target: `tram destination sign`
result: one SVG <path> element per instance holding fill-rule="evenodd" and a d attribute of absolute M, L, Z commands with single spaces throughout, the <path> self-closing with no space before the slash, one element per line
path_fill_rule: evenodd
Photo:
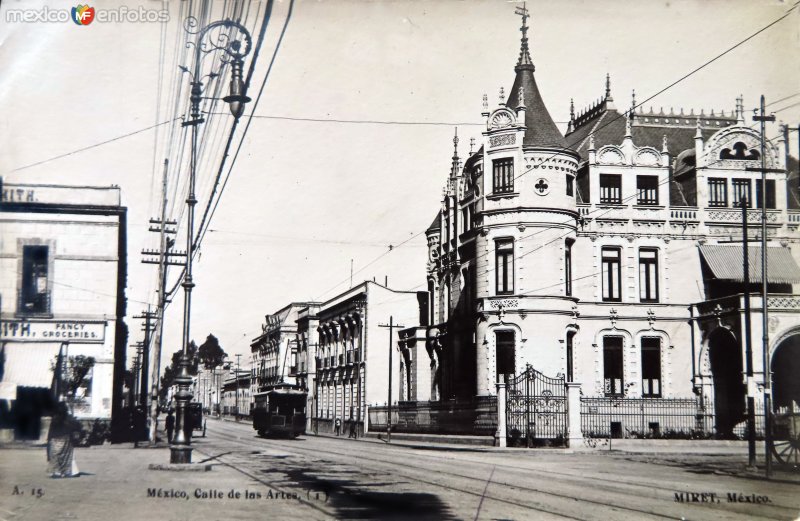
<path fill-rule="evenodd" d="M 105 339 L 106 322 L 68 321 L 37 321 L 3 320 L 0 326 L 0 340 L 7 341 L 50 342 L 93 343 L 103 343 Z"/>

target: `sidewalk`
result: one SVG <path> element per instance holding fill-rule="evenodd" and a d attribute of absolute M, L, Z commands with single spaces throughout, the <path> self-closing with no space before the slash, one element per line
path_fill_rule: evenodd
<path fill-rule="evenodd" d="M 338 436 L 328 433 L 319 433 L 316 437 L 338 438 L 344 441 L 354 441 L 387 445 L 412 449 L 512 454 L 519 457 L 534 458 L 545 455 L 559 454 L 576 456 L 593 454 L 669 467 L 682 467 L 699 474 L 736 476 L 741 478 L 761 480 L 765 479 L 764 470 L 763 448 L 759 446 L 758 469 L 747 469 L 747 441 L 710 440 L 659 440 L 613 439 L 609 448 L 608 439 L 584 440 L 583 446 L 567 448 L 556 447 L 528 448 L 521 447 L 507 448 L 471 444 L 461 436 L 392 434 L 392 441 L 387 444 L 384 433 L 370 433 L 355 440 L 350 440 L 345 436 Z M 783 482 L 800 484 L 800 472 L 778 466 L 773 460 L 773 480 Z M 306 437 L 314 437 L 314 433 L 306 433 Z"/>
<path fill-rule="evenodd" d="M 148 470 L 150 463 L 169 463 L 169 450 L 165 448 L 136 449 L 130 444 L 76 448 L 75 457 L 82 475 L 76 478 L 52 479 L 46 475 L 46 449 L 8 448 L 0 450 L 0 520 L 101 520 L 116 519 L 135 520 L 172 520 L 299 519 L 327 519 L 322 513 L 307 506 L 297 499 L 274 499 L 281 494 L 262 483 L 211 459 L 212 470 L 207 472 L 177 472 Z M 194 461 L 199 462 L 208 458 L 203 452 L 203 442 L 195 444 Z"/>

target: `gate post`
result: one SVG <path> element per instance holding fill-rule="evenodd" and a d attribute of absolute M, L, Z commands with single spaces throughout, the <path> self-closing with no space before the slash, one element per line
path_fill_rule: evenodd
<path fill-rule="evenodd" d="M 583 440 L 581 426 L 581 416 L 580 411 L 581 407 L 580 400 L 580 394 L 581 384 L 574 382 L 568 382 L 565 384 L 567 393 L 567 428 L 568 430 L 567 435 L 569 447 L 574 448 Z"/>
<path fill-rule="evenodd" d="M 507 446 L 506 419 L 506 382 L 497 382 L 497 430 L 496 434 L 498 446 L 503 448 Z"/>

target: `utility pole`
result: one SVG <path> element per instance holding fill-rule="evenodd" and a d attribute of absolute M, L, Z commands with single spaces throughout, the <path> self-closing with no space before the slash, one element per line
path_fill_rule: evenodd
<path fill-rule="evenodd" d="M 753 389 L 753 361 L 751 331 L 750 291 L 748 231 L 748 200 L 745 195 L 740 201 L 742 209 L 743 249 L 744 306 L 745 310 L 745 342 L 746 352 L 747 396 L 747 419 L 748 441 L 748 463 L 749 467 L 755 468 L 756 464 L 755 415 L 755 409 Z"/>
<path fill-rule="evenodd" d="M 235 374 L 236 382 L 236 391 L 235 410 L 234 408 L 235 413 L 235 417 L 236 421 L 239 421 L 239 380 L 240 362 L 241 354 L 236 354 L 236 376 Z"/>
<path fill-rule="evenodd" d="M 149 304 L 147 310 L 140 315 L 133 316 L 134 319 L 143 319 L 145 322 L 143 326 L 144 336 L 144 340 L 142 344 L 142 374 L 140 383 L 137 387 L 137 391 L 140 395 L 139 403 L 147 407 L 148 403 L 148 377 L 150 349 L 152 342 L 152 333 L 157 325 L 150 320 L 157 319 L 157 315 L 151 311 Z"/>
<path fill-rule="evenodd" d="M 167 221 L 166 215 L 168 202 L 167 188 L 169 160 L 165 158 L 162 179 L 162 190 L 161 215 L 159 219 L 150 219 L 149 232 L 159 233 L 159 249 L 153 253 L 149 250 L 142 250 L 145 257 L 142 262 L 148 264 L 158 264 L 159 298 L 156 320 L 155 339 L 152 356 L 152 370 L 150 374 L 150 393 L 151 397 L 149 439 L 151 443 L 155 443 L 159 408 L 158 398 L 160 387 L 160 367 L 165 307 L 168 302 L 166 292 L 166 277 L 170 251 L 175 241 L 170 235 L 175 235 L 177 231 L 177 221 Z M 157 259 L 151 256 L 156 255 Z"/>
<path fill-rule="evenodd" d="M 753 117 L 754 121 L 760 122 L 760 138 L 761 168 L 745 168 L 749 171 L 755 170 L 761 172 L 761 208 L 762 274 L 762 353 L 763 375 L 765 445 L 765 473 L 767 478 L 771 478 L 771 456 L 770 449 L 772 444 L 771 427 L 771 381 L 769 357 L 768 305 L 767 220 L 766 204 L 767 200 L 766 185 L 766 172 L 784 172 L 782 170 L 766 168 L 766 162 L 765 125 L 767 121 L 773 122 L 777 118 L 773 115 L 765 116 L 765 99 L 763 94 L 760 99 L 760 109 L 758 114 Z"/>
<path fill-rule="evenodd" d="M 143 343 L 140 341 L 128 346 L 134 348 L 136 352 L 136 356 L 132 364 L 133 383 L 130 392 L 130 401 L 132 406 L 135 406 L 139 404 L 139 395 L 138 390 L 141 382 L 140 373 L 140 357 L 142 353 Z"/>
<path fill-rule="evenodd" d="M 392 397 L 392 356 L 394 348 L 393 343 L 393 332 L 394 328 L 404 328 L 405 326 L 398 324 L 394 324 L 393 320 L 393 316 L 390 316 L 389 324 L 379 324 L 379 327 L 389 328 L 389 359 L 388 357 L 389 365 L 388 374 L 389 378 L 388 383 L 387 419 L 387 443 L 391 441 L 391 427 Z"/>

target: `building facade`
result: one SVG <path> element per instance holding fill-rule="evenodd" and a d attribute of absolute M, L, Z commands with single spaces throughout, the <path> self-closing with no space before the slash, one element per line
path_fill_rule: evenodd
<path fill-rule="evenodd" d="M 126 208 L 120 205 L 120 190 L 116 187 L 73 187 L 67 186 L 4 184 L 0 206 L 0 340 L 2 355 L 0 386 L 4 417 L 14 419 L 17 437 L 37 438 L 42 427 L 41 417 L 49 415 L 53 393 L 70 402 L 74 414 L 78 419 L 108 421 L 117 417 L 123 405 L 122 386 L 125 368 L 127 329 L 124 323 L 126 271 Z M 60 374 L 62 383 L 56 392 L 54 383 L 56 372 Z"/>
<path fill-rule="evenodd" d="M 333 432 L 336 418 L 340 420 L 344 429 L 352 421 L 356 422 L 358 431 L 362 433 L 366 417 L 366 405 L 385 404 L 389 398 L 388 391 L 390 384 L 395 391 L 393 402 L 397 400 L 400 383 L 401 360 L 397 350 L 398 325 L 407 326 L 419 324 L 420 315 L 427 312 L 426 293 L 393 290 L 372 281 L 366 281 L 322 303 L 311 305 L 300 311 L 296 332 L 298 349 L 296 366 L 298 382 L 305 384 L 309 394 L 307 413 L 309 420 L 308 429 L 317 432 Z M 388 325 L 393 324 L 391 344 Z M 390 355 L 393 359 L 390 371 Z"/>
<path fill-rule="evenodd" d="M 251 372 L 246 370 L 239 370 L 233 369 L 229 372 L 226 372 L 222 386 L 221 402 L 222 408 L 222 414 L 238 417 L 245 417 L 250 415 L 252 405 L 251 382 Z"/>
<path fill-rule="evenodd" d="M 298 302 L 289 304 L 276 312 L 265 317 L 265 323 L 262 327 L 262 334 L 251 342 L 251 347 L 253 372 L 255 377 L 253 382 L 254 392 L 262 392 L 277 384 L 295 384 L 297 353 L 297 328 L 298 312 L 314 303 Z"/>
<path fill-rule="evenodd" d="M 741 433 L 748 384 L 752 396 L 763 382 L 761 273 L 759 241 L 762 203 L 767 208 L 769 345 L 766 364 L 775 370 L 773 385 L 776 408 L 800 403 L 796 372 L 800 367 L 800 267 L 800 216 L 797 177 L 792 171 L 787 142 L 782 137 L 761 149 L 760 135 L 746 124 L 741 99 L 729 114 L 672 110 L 668 113 L 616 108 L 608 79 L 600 101 L 572 118 L 565 136 L 559 131 L 538 91 L 524 24 L 522 42 L 512 87 L 492 109 L 484 95 L 484 130 L 478 150 L 461 163 L 457 141 L 440 211 L 427 231 L 429 314 L 426 330 L 405 331 L 401 349 L 414 354 L 417 386 L 409 378 L 407 399 L 466 400 L 494 395 L 501 384 L 529 367 L 578 385 L 584 397 L 669 399 L 698 397 L 713 416 L 716 434 Z M 742 218 L 741 201 L 746 198 L 748 207 L 751 308 L 751 358 L 747 354 L 744 330 Z M 762 158 L 767 170 L 764 191 L 760 184 Z M 751 359 L 754 375 L 749 384 L 744 371 Z"/>

